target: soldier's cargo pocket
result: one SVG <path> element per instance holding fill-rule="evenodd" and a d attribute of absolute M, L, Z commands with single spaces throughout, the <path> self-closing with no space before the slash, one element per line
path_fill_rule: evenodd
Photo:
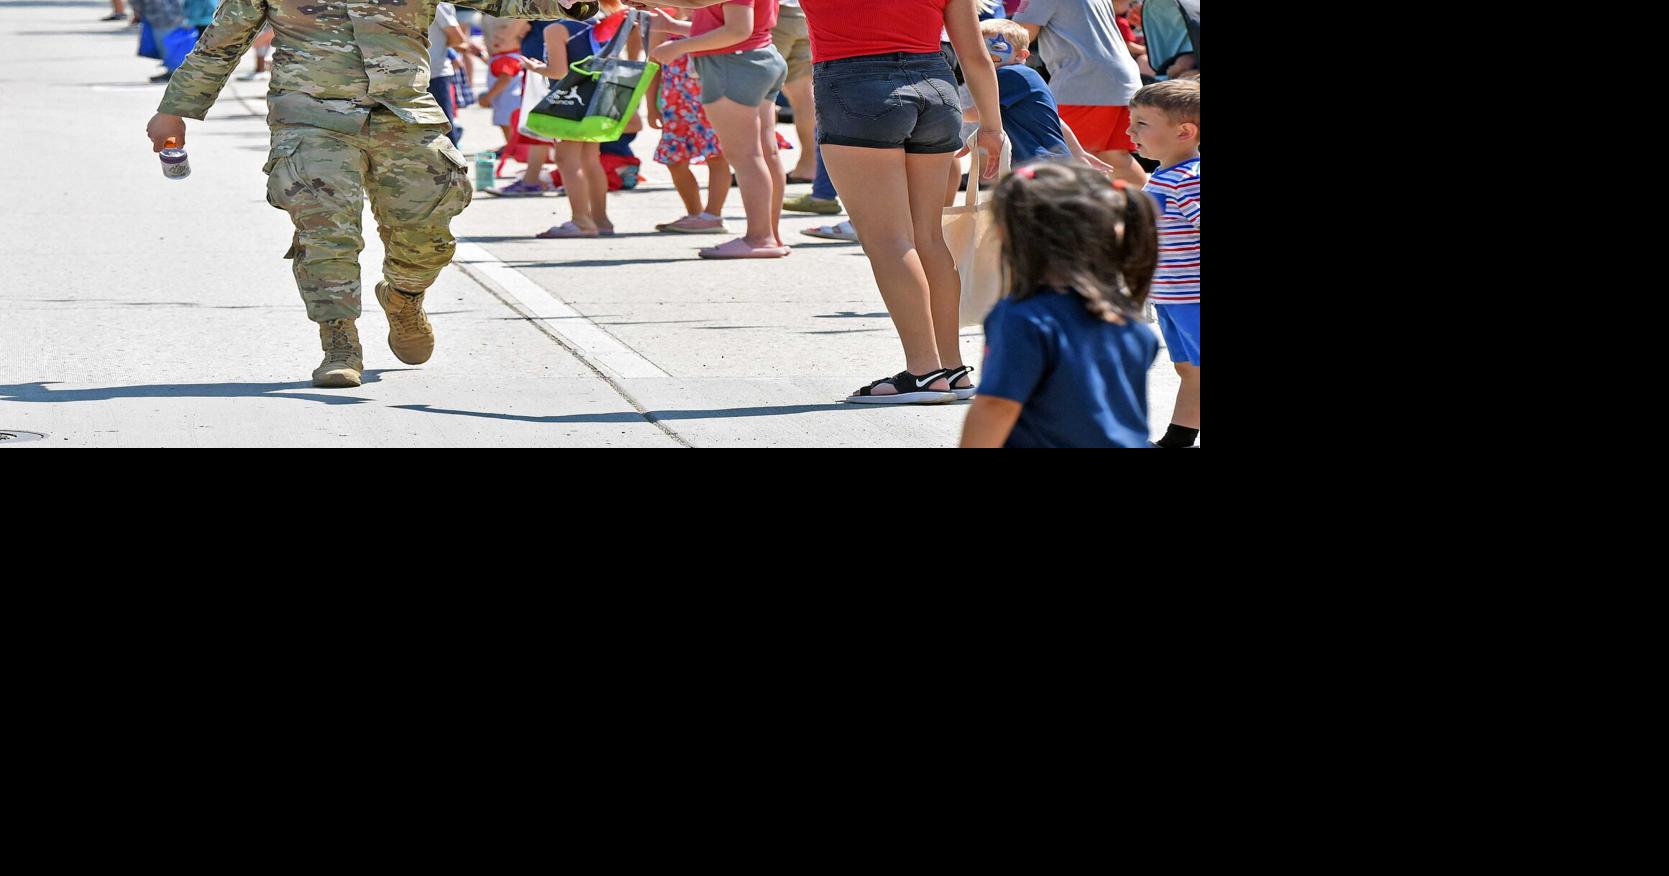
<path fill-rule="evenodd" d="M 468 205 L 473 195 L 468 169 L 468 163 L 444 135 L 425 131 L 426 139 L 419 143 L 397 141 L 384 145 L 378 169 L 369 179 L 372 208 L 378 222 L 386 228 L 444 227 Z"/>
<path fill-rule="evenodd" d="M 292 159 L 299 146 L 299 142 L 278 143 L 273 147 L 268 160 L 263 167 L 263 172 L 269 176 L 267 191 L 267 199 L 270 205 L 279 209 L 286 209 L 283 193 L 295 183 L 295 175 L 288 170 Z"/>
<path fill-rule="evenodd" d="M 436 212 L 436 219 L 444 218 L 448 221 L 462 213 L 469 205 L 473 199 L 474 189 L 470 176 L 470 168 L 466 159 L 455 148 L 443 150 L 443 154 L 455 169 L 451 186 Z"/>

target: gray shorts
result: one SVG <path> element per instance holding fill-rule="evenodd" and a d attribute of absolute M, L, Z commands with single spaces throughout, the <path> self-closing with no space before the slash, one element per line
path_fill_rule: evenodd
<path fill-rule="evenodd" d="M 786 83 L 788 64 L 774 46 L 761 49 L 731 54 L 699 56 L 695 58 L 695 70 L 701 85 L 701 104 L 711 104 L 725 97 L 743 106 L 760 106 L 774 102 Z"/>

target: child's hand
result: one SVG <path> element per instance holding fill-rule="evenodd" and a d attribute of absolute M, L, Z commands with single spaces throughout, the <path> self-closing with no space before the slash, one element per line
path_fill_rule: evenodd
<path fill-rule="evenodd" d="M 1086 164 L 1096 171 L 1105 175 L 1111 176 L 1117 173 L 1115 168 L 1092 154 L 1085 152 L 1077 156 L 1079 160 Z"/>
<path fill-rule="evenodd" d="M 159 113 L 152 118 L 147 127 L 147 135 L 153 144 L 153 152 L 159 153 L 166 148 L 169 139 L 175 140 L 175 147 L 185 147 L 186 130 L 184 119 L 178 116 Z"/>
<path fill-rule="evenodd" d="M 522 57 L 521 62 L 525 69 L 542 75 L 546 75 L 549 68 L 544 62 L 532 58 Z"/>
<path fill-rule="evenodd" d="M 490 92 L 477 97 L 477 103 L 481 108 L 492 109 L 493 98 Z"/>
<path fill-rule="evenodd" d="M 648 108 L 648 124 L 650 128 L 657 130 L 661 130 L 664 124 L 664 120 L 662 114 L 657 105 L 651 104 Z"/>

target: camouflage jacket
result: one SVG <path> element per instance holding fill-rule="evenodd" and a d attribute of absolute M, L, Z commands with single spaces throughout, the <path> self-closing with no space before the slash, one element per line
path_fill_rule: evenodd
<path fill-rule="evenodd" d="M 428 33 L 439 0 L 225 0 L 197 47 L 175 73 L 158 111 L 201 121 L 263 26 L 270 24 L 275 33 L 272 77 L 268 98 L 271 125 L 305 125 L 348 133 L 362 132 L 372 109 L 381 104 L 410 125 L 445 125 L 446 117 L 428 91 L 430 74 Z M 479 10 L 496 17 L 541 20 L 592 17 L 599 6 L 592 0 L 456 0 L 455 5 Z"/>

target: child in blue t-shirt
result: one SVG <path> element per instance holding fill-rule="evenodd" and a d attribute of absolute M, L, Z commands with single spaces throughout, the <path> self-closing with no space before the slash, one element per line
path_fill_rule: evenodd
<path fill-rule="evenodd" d="M 1008 19 L 991 19 L 981 22 L 981 30 L 997 69 L 1004 130 L 1013 147 L 1013 162 L 1017 165 L 1031 160 L 1076 158 L 1105 174 L 1114 169 L 1083 149 L 1070 127 L 1061 118 L 1056 100 L 1040 74 L 1025 63 L 1030 56 L 1029 45 L 1030 37 L 1024 26 Z"/>
<path fill-rule="evenodd" d="M 1147 380 L 1158 353 L 1158 339 L 1140 317 L 1157 264 L 1158 240 L 1155 203 L 1148 195 L 1074 162 L 1043 162 L 1021 167 L 998 187 L 994 203 L 996 230 L 1002 242 L 1002 260 L 1012 284 L 985 321 L 986 347 L 983 382 L 964 426 L 962 447 L 1149 447 Z"/>

